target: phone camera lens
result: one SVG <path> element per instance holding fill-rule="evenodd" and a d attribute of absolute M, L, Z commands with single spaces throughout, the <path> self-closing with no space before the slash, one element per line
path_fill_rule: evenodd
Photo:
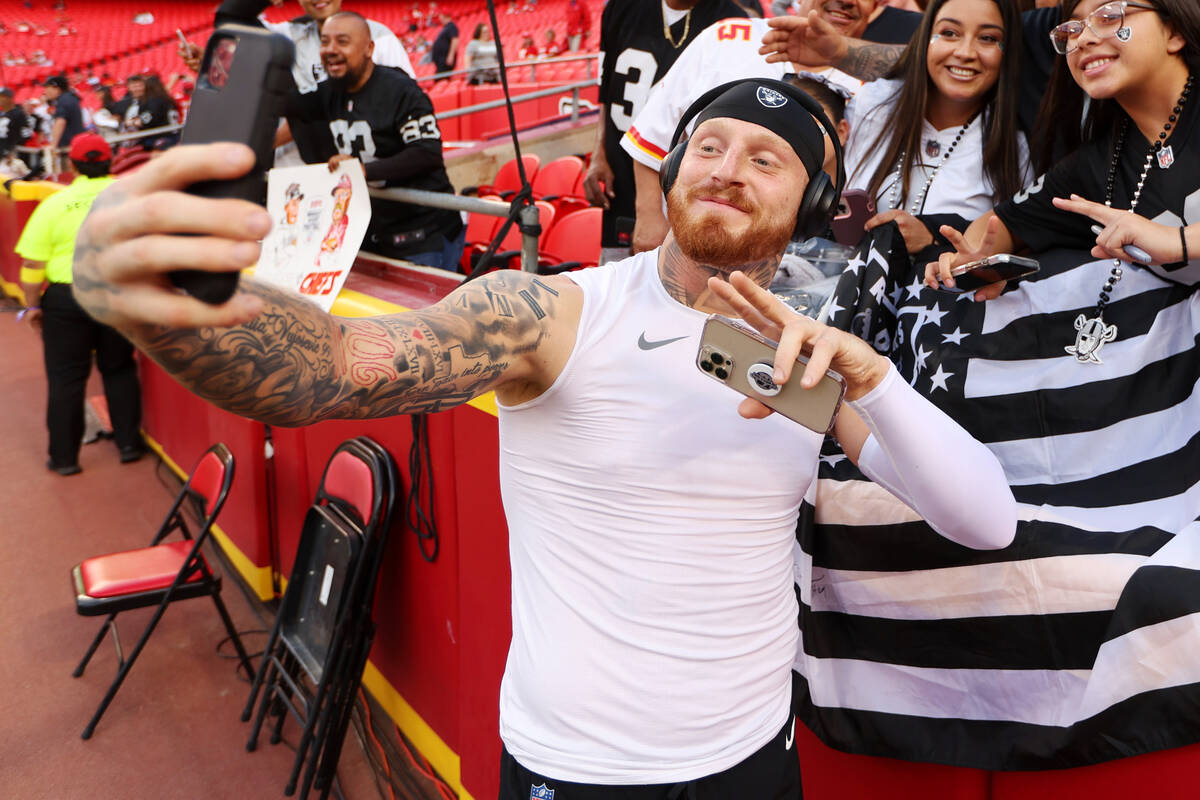
<path fill-rule="evenodd" d="M 702 360 L 700 364 L 701 369 L 707 372 L 712 372 L 714 368 L 712 362 L 708 360 Z"/>
<path fill-rule="evenodd" d="M 725 360 L 723 356 L 719 353 L 714 352 L 711 356 L 711 359 L 714 364 L 719 365 L 723 364 Z"/>
<path fill-rule="evenodd" d="M 724 380 L 728 378 L 728 370 L 719 367 L 715 369 L 714 374 L 718 379 Z"/>

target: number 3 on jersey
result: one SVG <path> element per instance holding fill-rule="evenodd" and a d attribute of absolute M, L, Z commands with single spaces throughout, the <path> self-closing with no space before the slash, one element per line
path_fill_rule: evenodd
<path fill-rule="evenodd" d="M 630 47 L 619 54 L 614 65 L 614 72 L 625 77 L 621 101 L 610 103 L 610 116 L 617 129 L 622 132 L 626 131 L 642 108 L 653 85 L 658 66 L 654 55 L 647 51 Z M 629 75 L 635 69 L 638 73 L 637 81 L 630 80 Z"/>
<path fill-rule="evenodd" d="M 365 160 L 373 157 L 376 150 L 375 145 L 368 122 L 364 120 L 356 120 L 350 123 L 342 119 L 336 119 L 329 122 L 334 144 L 339 153 L 346 154 Z"/>

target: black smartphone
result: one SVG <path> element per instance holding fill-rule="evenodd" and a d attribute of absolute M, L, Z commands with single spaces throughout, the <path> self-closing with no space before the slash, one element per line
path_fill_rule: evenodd
<path fill-rule="evenodd" d="M 844 378 L 829 370 L 812 389 L 801 388 L 799 379 L 803 370 L 795 369 L 791 380 L 782 385 L 776 384 L 772 376 L 777 343 L 763 336 L 742 322 L 717 315 L 709 315 L 703 328 L 696 363 L 701 371 L 742 394 L 757 400 L 790 419 L 818 433 L 829 433 L 832 429 L 846 390 Z M 797 363 L 807 365 L 807 359 L 801 356 Z"/>
<path fill-rule="evenodd" d="M 275 134 L 287 94 L 295 86 L 290 75 L 294 56 L 293 43 L 285 37 L 260 28 L 238 25 L 227 25 L 217 28 L 207 43 L 187 120 L 181 135 L 181 145 L 232 141 L 247 144 L 255 153 L 255 165 L 245 176 L 227 181 L 210 181 L 193 184 L 188 193 L 211 198 L 236 198 L 264 204 L 266 198 L 267 172 L 273 166 Z M 182 270 L 171 273 L 172 282 L 200 300 L 213 304 L 225 303 L 233 294 L 238 282 L 238 273 L 216 273 L 197 270 Z"/>
<path fill-rule="evenodd" d="M 865 190 L 851 189 L 843 192 L 839 202 L 838 209 L 831 222 L 834 238 L 840 245 L 857 246 L 863 238 L 865 222 L 876 214 L 874 201 Z"/>
<path fill-rule="evenodd" d="M 1040 268 L 1039 262 L 1034 259 L 1006 254 L 997 254 L 953 268 L 951 274 L 956 282 L 954 287 L 940 287 L 947 291 L 960 292 L 976 291 L 984 286 L 1000 281 L 1010 281 L 1036 273 Z"/>

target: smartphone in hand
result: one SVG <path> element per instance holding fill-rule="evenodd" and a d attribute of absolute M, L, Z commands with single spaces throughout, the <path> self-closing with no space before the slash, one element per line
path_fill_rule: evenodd
<path fill-rule="evenodd" d="M 954 292 L 973 292 L 987 285 L 1001 281 L 1010 281 L 1036 273 L 1040 268 L 1039 262 L 1034 259 L 1006 254 L 997 254 L 953 268 L 951 274 L 955 282 L 953 287 L 941 286 L 944 290 Z"/>
<path fill-rule="evenodd" d="M 248 145 L 255 153 L 255 166 L 245 175 L 234 180 L 201 182 L 188 188 L 189 193 L 212 198 L 239 198 L 264 205 L 266 197 L 266 174 L 273 164 L 275 134 L 287 94 L 294 85 L 290 74 L 294 55 L 293 43 L 285 37 L 259 28 L 237 25 L 218 27 L 207 43 L 187 120 L 181 135 L 181 144 L 199 144 L 233 140 Z M 210 304 L 224 303 L 234 294 L 238 278 L 237 273 L 222 273 L 197 270 L 182 270 L 171 273 L 171 280 L 190 294 Z"/>
<path fill-rule="evenodd" d="M 846 390 L 844 378 L 828 369 L 816 386 L 806 390 L 800 386 L 801 369 L 794 370 L 791 379 L 783 385 L 776 384 L 772 376 L 777 344 L 741 322 L 718 315 L 710 315 L 706 321 L 701 335 L 696 364 L 701 371 L 742 394 L 757 400 L 790 419 L 815 432 L 824 434 L 831 431 Z M 802 355 L 797 361 L 800 366 L 808 363 Z"/>

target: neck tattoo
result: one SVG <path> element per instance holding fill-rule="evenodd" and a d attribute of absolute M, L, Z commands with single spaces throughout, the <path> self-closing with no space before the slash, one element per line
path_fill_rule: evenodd
<path fill-rule="evenodd" d="M 1117 326 L 1104 323 L 1104 311 L 1114 287 L 1123 277 L 1122 259 L 1114 259 L 1110 274 L 1100 292 L 1094 314 L 1090 319 L 1081 313 L 1075 320 L 1076 337 L 1075 345 L 1063 348 L 1080 363 L 1103 364 L 1098 354 L 1103 345 L 1117 338 Z M 1167 169 L 1175 162 L 1171 145 L 1165 145 L 1165 140 L 1177 121 L 1188 98 L 1194 77 L 1190 73 L 1181 94 L 1162 130 L 1149 148 L 1130 203 L 1129 213 L 1134 214 L 1154 160 L 1158 161 L 1160 168 Z M 1105 205 L 1111 207 L 1114 194 L 1116 173 L 1129 128 L 1129 121 L 1126 117 L 1116 140 L 1106 181 Z"/>
<path fill-rule="evenodd" d="M 660 7 L 663 13 L 663 35 L 667 42 L 675 49 L 679 49 L 687 40 L 690 29 L 690 17 L 691 9 L 689 9 L 683 14 L 684 26 L 683 31 L 679 39 L 675 40 L 672 35 L 670 30 L 670 26 L 667 22 L 665 8 Z"/>
<path fill-rule="evenodd" d="M 719 268 L 704 264 L 699 264 L 685 255 L 675 240 L 671 237 L 660 249 L 659 264 L 660 279 L 668 294 L 679 303 L 697 310 L 720 313 L 730 316 L 738 316 L 725 303 L 714 295 L 708 287 L 708 278 L 714 276 L 725 280 L 732 271 L 739 270 L 764 288 L 768 287 L 780 263 L 781 256 L 728 268 Z"/>
<path fill-rule="evenodd" d="M 959 130 L 952 143 L 927 177 L 922 188 L 914 198 L 909 208 L 909 213 L 915 216 L 922 211 L 929 190 L 935 177 L 942 165 L 946 163 L 969 128 L 978 116 L 976 111 Z M 889 198 L 889 204 L 892 209 L 901 208 L 900 192 L 901 188 L 903 168 L 907 154 L 902 151 L 892 174 L 892 186 Z M 937 139 L 929 140 L 937 145 Z M 937 155 L 935 150 L 931 155 Z"/>

